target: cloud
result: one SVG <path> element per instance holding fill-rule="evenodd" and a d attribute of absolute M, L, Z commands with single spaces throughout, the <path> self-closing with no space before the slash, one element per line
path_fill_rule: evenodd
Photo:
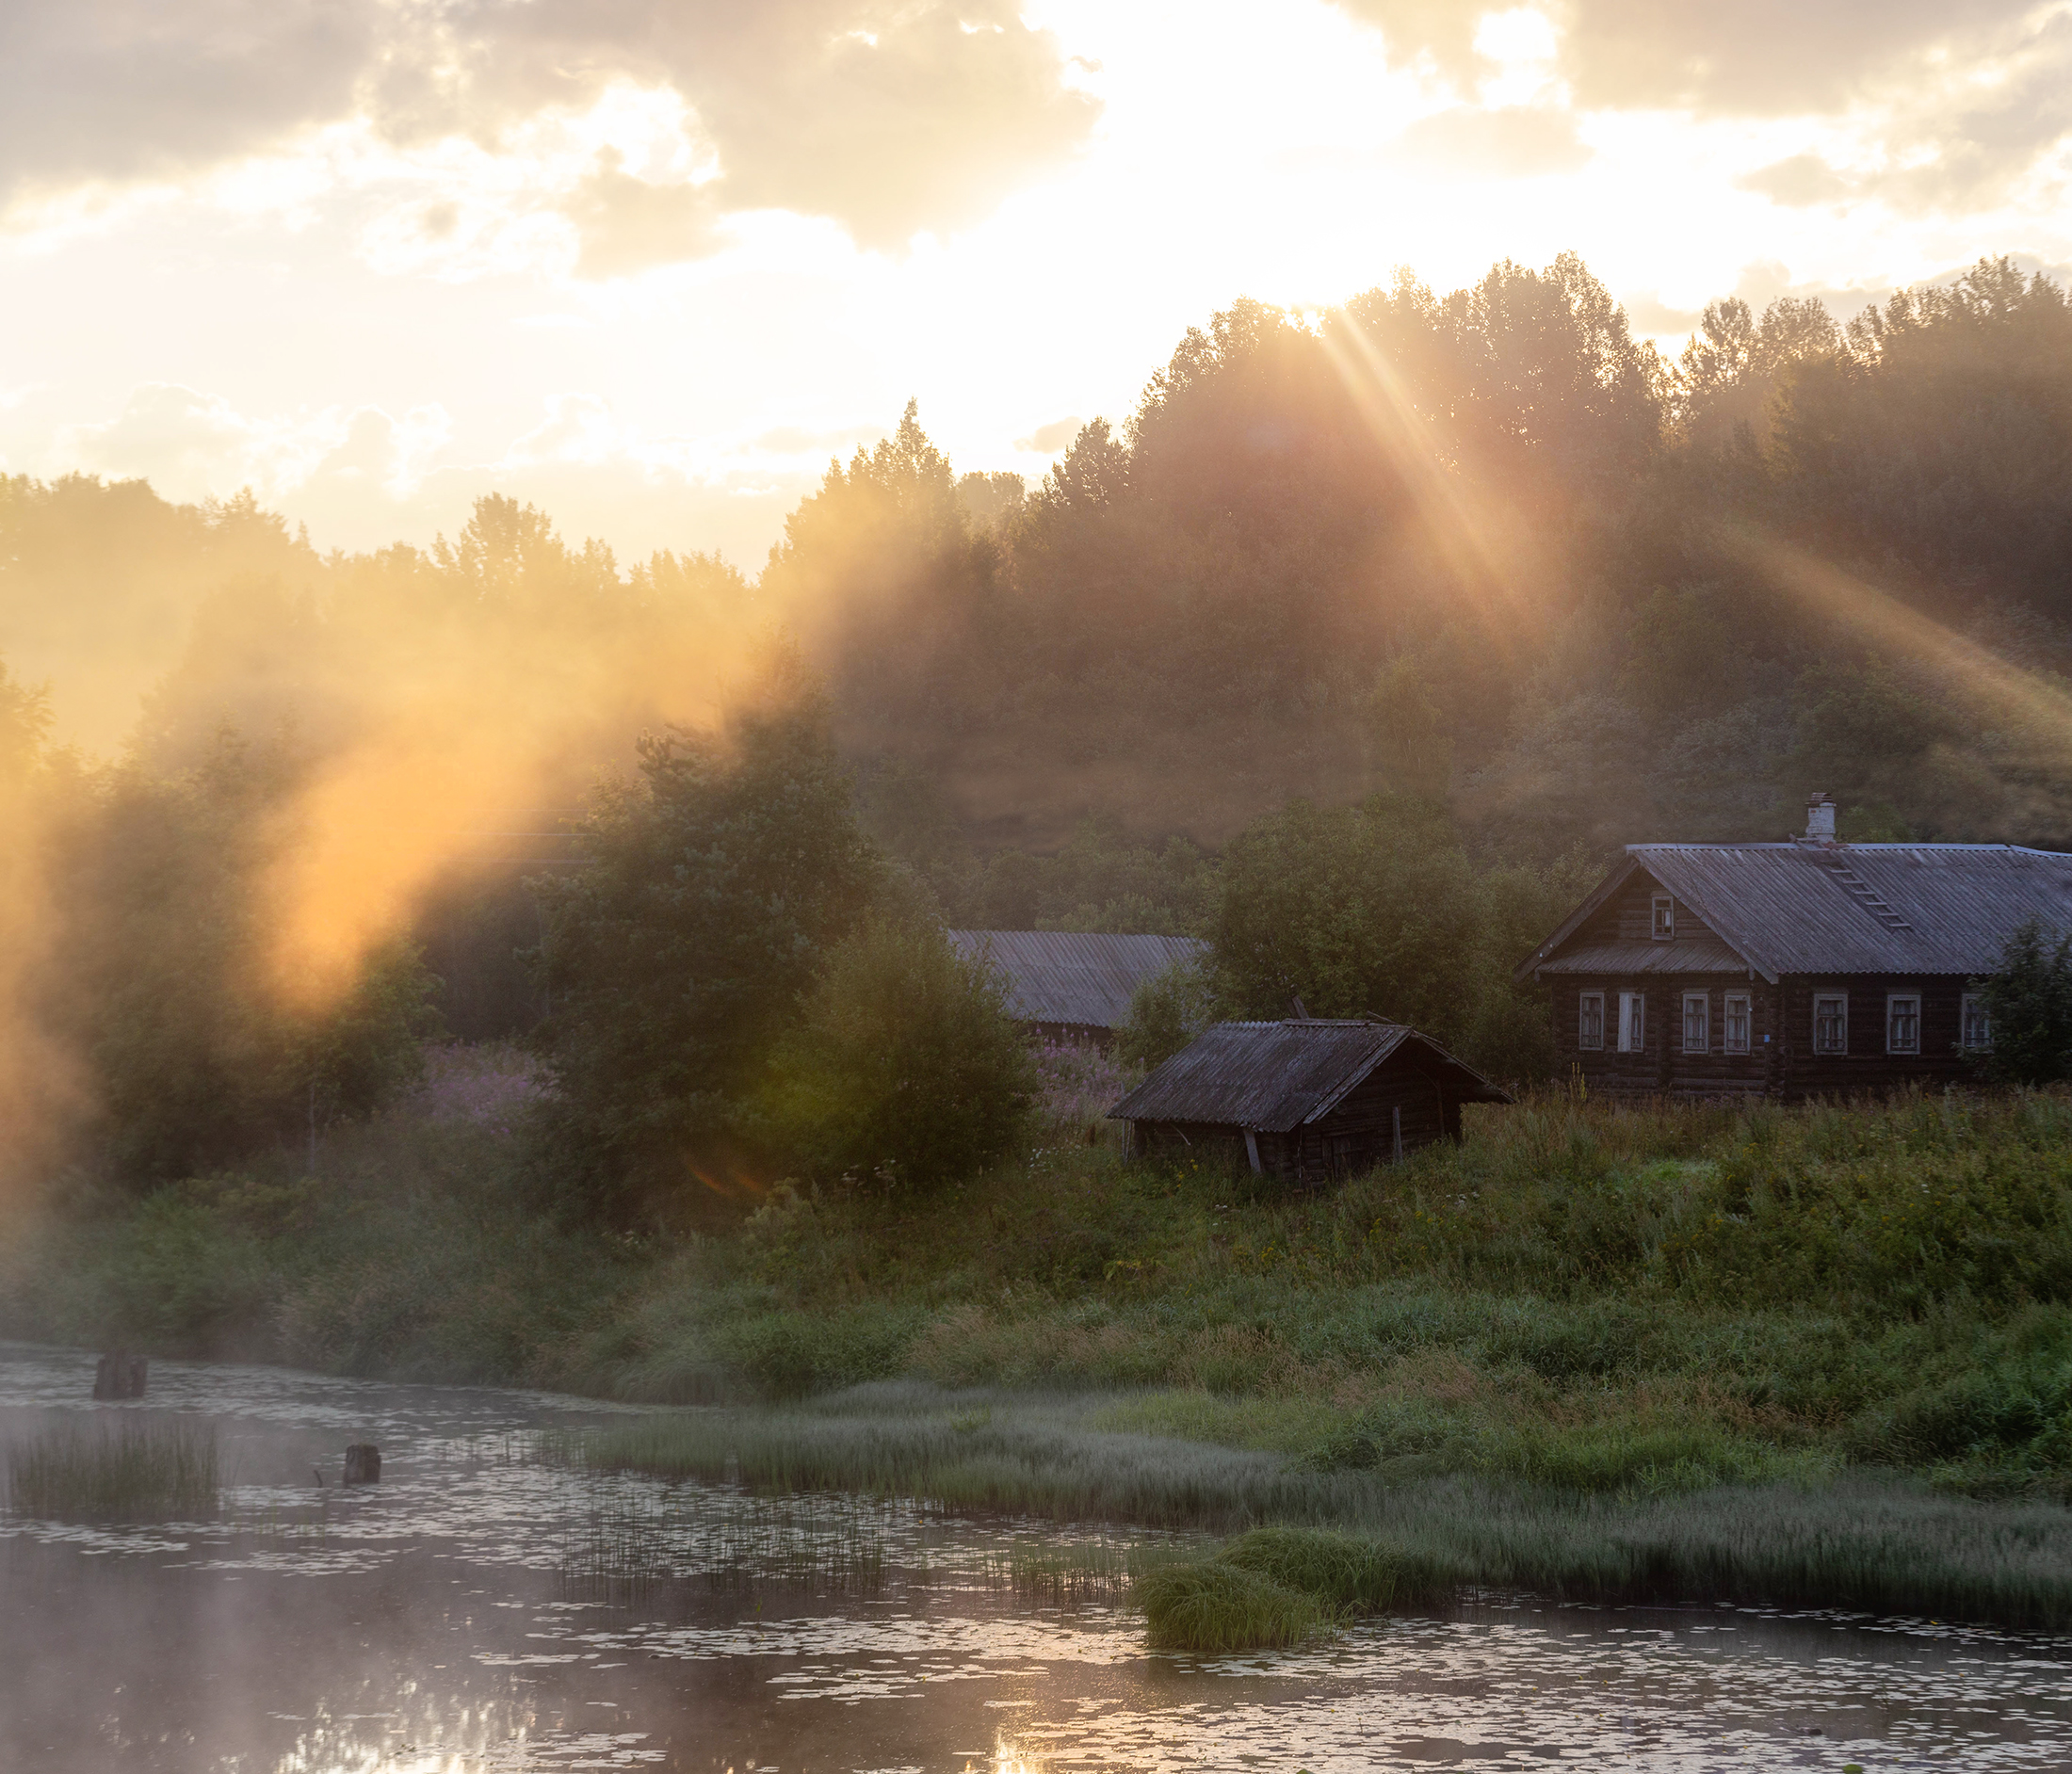
<path fill-rule="evenodd" d="M 2000 199 L 2072 133 L 2072 16 L 2061 0 L 2039 8 L 2032 0 L 1975 0 L 1960 8 L 1941 0 L 1848 0 L 1829 5 L 1761 0 L 1732 9 L 1697 0 L 1550 0 L 1535 10 L 1556 26 L 1555 86 L 1541 92 L 1578 110 L 1673 110 L 1702 118 L 1798 118 L 1821 126 L 1821 140 L 1742 174 L 1740 185 L 1792 208 L 1875 198 L 1910 212 L 1955 209 Z M 1397 61 L 1428 60 L 1464 96 L 1490 100 L 1501 87 L 1501 65 L 1488 53 L 1494 40 L 1516 36 L 1517 8 L 1494 6 L 1449 7 L 1432 0 L 1335 0 L 1343 10 L 1381 29 Z M 1461 148 L 1473 153 L 1478 140 L 1471 112 L 1446 112 L 1420 127 L 1459 133 Z M 1501 161 L 1501 136 L 1485 152 Z"/>
<path fill-rule="evenodd" d="M 1084 422 L 1078 416 L 1070 416 L 1040 426 L 1028 435 L 1014 441 L 1013 447 L 1018 452 L 1041 454 L 1054 454 L 1066 448 L 1083 427 Z"/>
<path fill-rule="evenodd" d="M 557 188 L 555 205 L 577 234 L 581 275 L 607 276 L 714 250 L 720 215 L 769 208 L 835 219 L 865 246 L 894 248 L 922 230 L 947 232 L 983 218 L 1007 192 L 1067 161 L 1085 143 L 1099 106 L 1076 87 L 1054 37 L 1024 24 L 1011 0 L 70 0 L 0 9 L 0 202 L 100 184 L 172 179 L 305 142 L 325 126 L 356 125 L 400 153 L 462 141 L 494 159 L 541 118 L 583 112 L 627 86 L 667 94 L 688 118 L 718 175 L 700 178 L 599 155 Z M 439 218 L 420 205 L 420 227 Z"/>
<path fill-rule="evenodd" d="M 1578 137 L 1573 119 L 1551 108 L 1520 106 L 1491 109 L 1461 105 L 1419 119 L 1395 138 L 1395 153 L 1416 159 L 1421 169 L 1437 169 L 1478 178 L 1519 178 L 1571 171 L 1589 161 L 1593 151 Z"/>
<path fill-rule="evenodd" d="M 575 226 L 579 244 L 576 275 L 592 280 L 637 273 L 656 266 L 705 256 L 719 241 L 720 202 L 710 183 L 655 184 L 625 173 L 619 151 L 607 148 L 600 153 L 596 170 L 583 180 L 561 206 L 561 212 Z"/>
<path fill-rule="evenodd" d="M 1785 206 L 1803 207 L 1846 200 L 1855 189 L 1852 182 L 1818 155 L 1810 153 L 1797 154 L 1766 166 L 1735 180 L 1736 186 L 1767 197 Z"/>
<path fill-rule="evenodd" d="M 1573 0 L 1546 7 L 1561 27 L 1561 66 L 1584 107 L 1687 109 L 1707 114 L 1775 115 L 1836 109 L 1860 88 L 1933 50 L 1978 51 L 1991 32 L 2032 12 L 2034 0 L 1974 0 L 1959 8 L 1943 0 L 1846 0 L 1810 6 L 1804 0 L 1753 0 L 1731 9 L 1702 0 Z M 1448 5 L 1445 0 L 1336 0 L 1349 14 L 1378 26 L 1400 56 L 1427 54 L 1462 86 L 1482 71 L 1474 41 L 1481 20 L 1512 10 L 1504 5 Z"/>
<path fill-rule="evenodd" d="M 1676 309 L 1662 301 L 1658 294 L 1650 292 L 1627 297 L 1623 302 L 1633 333 L 1643 337 L 1658 337 L 1687 332 L 1695 328 L 1702 318 L 1702 311 Z"/>
<path fill-rule="evenodd" d="M 224 496 L 249 486 L 269 500 L 293 491 L 320 487 L 362 498 L 371 486 L 397 496 L 413 487 L 449 431 L 445 413 L 435 405 L 413 410 L 398 420 L 376 408 L 332 409 L 294 416 L 252 417 L 239 412 L 227 399 L 176 384 L 154 382 L 136 387 L 113 419 L 65 427 L 57 436 L 55 453 L 62 466 L 118 478 L 146 478 L 166 498 L 190 501 Z"/>
<path fill-rule="evenodd" d="M 0 8 L 0 195 L 11 189 L 58 187 L 84 181 L 166 178 L 263 149 L 287 133 L 348 114 L 358 81 L 378 53 L 381 8 L 360 0 L 64 0 L 64 4 L 12 4 Z"/>

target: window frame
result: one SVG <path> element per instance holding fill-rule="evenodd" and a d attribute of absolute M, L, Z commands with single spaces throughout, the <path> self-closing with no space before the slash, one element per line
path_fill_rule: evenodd
<path fill-rule="evenodd" d="M 1668 894 L 1658 894 L 1651 896 L 1651 940 L 1658 942 L 1671 942 L 1675 940 L 1675 896 Z"/>
<path fill-rule="evenodd" d="M 1703 1056 L 1710 1053 L 1710 994 L 1708 991 L 1682 992 L 1681 1000 L 1683 1045 L 1681 1051 L 1688 1055 Z M 1691 1041 L 1692 1005 L 1697 1006 L 1702 1019 L 1699 1043 L 1693 1047 Z"/>
<path fill-rule="evenodd" d="M 1606 993 L 1601 990 L 1579 992 L 1577 1036 L 1578 1052 L 1603 1052 L 1605 1047 L 1606 1019 Z M 1590 1011 L 1594 1004 L 1595 1011 L 1595 1039 L 1591 1036 Z"/>
<path fill-rule="evenodd" d="M 1886 1053 L 1891 1056 L 1918 1056 L 1921 1052 L 1922 993 L 1918 990 L 1908 991 L 1888 991 L 1886 995 Z M 1894 1045 L 1896 1008 L 1903 1004 L 1911 1004 L 1912 1030 L 1912 1044 L 1908 1046 Z"/>
<path fill-rule="evenodd" d="M 1617 1051 L 1623 1054 L 1641 1054 L 1645 1052 L 1646 1027 L 1646 993 L 1642 991 L 1623 990 L 1618 993 L 1619 1016 L 1617 1031 Z M 1634 1031 L 1632 1040 L 1628 1040 L 1629 1029 Z M 1629 1019 L 1628 1005 L 1632 1008 Z"/>
<path fill-rule="evenodd" d="M 1812 996 L 1812 1051 L 1815 1057 L 1846 1057 L 1849 1054 L 1849 995 L 1846 990 L 1815 991 Z M 1837 1021 L 1839 1031 L 1839 1044 L 1832 1047 L 1821 1045 L 1822 1004 L 1837 1003 L 1840 1006 Z"/>
<path fill-rule="evenodd" d="M 1959 1047 L 1961 1051 L 1970 1053 L 1990 1052 L 1992 1048 L 1991 1015 L 1983 992 L 1965 992 L 1960 998 Z M 1983 1031 L 1983 1040 L 1973 1040 L 1972 1034 L 1974 1011 Z"/>
<path fill-rule="evenodd" d="M 1723 992 L 1723 1053 L 1729 1055 L 1747 1055 L 1753 1051 L 1753 992 L 1744 991 Z M 1735 1008 L 1738 1003 L 1740 1008 L 1741 1032 L 1739 1045 L 1734 1040 Z"/>

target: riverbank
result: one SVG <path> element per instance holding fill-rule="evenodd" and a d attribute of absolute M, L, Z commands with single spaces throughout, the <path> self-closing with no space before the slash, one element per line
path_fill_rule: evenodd
<path fill-rule="evenodd" d="M 8 1253 L 6 1333 L 391 1378 L 522 1383 L 623 1399 L 795 1406 L 706 1422 L 812 1425 L 859 1446 L 890 1447 L 918 1424 L 974 1451 L 1038 1408 L 1069 1411 L 1077 1442 L 980 1460 L 995 1506 L 1222 1526 L 1279 1518 L 1423 1535 L 1473 1579 L 1583 1594 L 1678 1590 L 2054 1622 L 2072 1587 L 2072 1552 L 2058 1538 L 2072 1480 L 2072 1102 L 2039 1096 L 1817 1109 L 1608 1108 L 1552 1099 L 1473 1119 L 1465 1144 L 1300 1199 L 1222 1172 L 1125 1164 L 1085 1117 L 997 1172 L 925 1199 L 772 1188 L 730 1225 L 625 1235 L 559 1223 L 528 1202 L 512 1121 L 397 1115 L 333 1136 L 312 1179 L 294 1153 L 135 1201 L 76 1206 L 15 1242 Z M 961 1494 L 942 1461 L 860 1468 L 819 1455 L 818 1482 Z M 1093 1447 L 1127 1446 L 1156 1485 L 1079 1484 Z M 1251 1475 L 1237 1492 L 1202 1488 L 1232 1460 Z"/>

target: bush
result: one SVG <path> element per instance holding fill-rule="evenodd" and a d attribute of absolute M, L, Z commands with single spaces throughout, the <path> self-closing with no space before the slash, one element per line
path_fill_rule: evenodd
<path fill-rule="evenodd" d="M 779 1150 L 815 1177 L 874 1177 L 887 1184 L 932 1185 L 978 1173 L 1015 1145 L 1027 1124 L 1038 1081 L 1026 1040 L 1007 1014 L 1001 984 L 982 964 L 958 955 L 939 930 L 906 928 L 874 918 L 834 950 L 798 1025 L 778 1043 L 763 1099 L 765 1121 Z"/>
<path fill-rule="evenodd" d="M 1198 1563 L 1179 1563 L 1154 1569 L 1136 1580 L 1133 1593 L 1146 1615 L 1148 1642 L 1156 1649 L 1218 1653 L 1291 1645 L 1316 1635 L 1326 1625 L 1325 1611 L 1316 1599 L 1240 1565 L 1219 1560 Z"/>
<path fill-rule="evenodd" d="M 1983 991 L 1991 1023 L 1992 1049 L 1978 1058 L 1983 1074 L 1999 1083 L 2033 1087 L 2060 1081 L 2072 1074 L 2072 933 L 2060 934 L 2052 944 L 2037 920 L 2031 919 L 2018 927 L 2004 946 L 1999 969 L 1983 982 Z"/>
<path fill-rule="evenodd" d="M 1204 968 L 1195 961 L 1176 962 L 1141 981 L 1133 993 L 1128 1018 L 1116 1038 L 1116 1056 L 1126 1066 L 1150 1070 L 1185 1048 L 1215 1020 L 1211 986 Z"/>

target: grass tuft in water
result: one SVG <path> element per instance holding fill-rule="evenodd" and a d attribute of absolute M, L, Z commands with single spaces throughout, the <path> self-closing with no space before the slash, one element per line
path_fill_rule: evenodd
<path fill-rule="evenodd" d="M 205 1518 L 218 1512 L 220 1486 L 217 1437 L 214 1424 L 136 1416 L 125 1412 L 111 1421 L 103 1416 L 90 1426 L 64 1424 L 7 1450 L 9 1508 L 18 1515 L 57 1520 L 116 1522 Z"/>
<path fill-rule="evenodd" d="M 564 1535 L 558 1567 L 562 1586 L 570 1593 L 614 1604 L 637 1602 L 663 1585 L 693 1581 L 714 1589 L 744 1593 L 772 1587 L 832 1594 L 875 1594 L 885 1586 L 886 1563 L 882 1527 L 871 1506 L 827 1498 L 772 1500 L 681 1492 L 663 1496 L 591 1477 L 586 1479 L 587 1498 Z"/>
<path fill-rule="evenodd" d="M 1167 1565 L 1148 1572 L 1135 1585 L 1135 1595 L 1146 1617 L 1148 1642 L 1155 1649 L 1220 1653 L 1293 1645 L 1319 1634 L 1330 1624 L 1330 1615 L 1315 1597 L 1291 1589 L 1255 1570 L 1221 1559 Z"/>
<path fill-rule="evenodd" d="M 1335 1609 L 1373 1611 L 1441 1601 L 1450 1596 L 1456 1585 L 1437 1560 L 1372 1540 L 1323 1529 L 1274 1525 L 1253 1530 L 1225 1547 L 1220 1559 L 1315 1597 L 1321 1603 Z"/>

